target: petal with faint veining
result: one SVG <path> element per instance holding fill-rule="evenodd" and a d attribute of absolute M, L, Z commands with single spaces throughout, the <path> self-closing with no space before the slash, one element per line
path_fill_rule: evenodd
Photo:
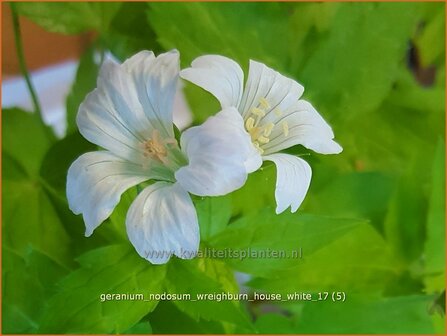
<path fill-rule="evenodd" d="M 175 174 L 176 179 L 185 189 L 193 194 L 201 196 L 215 196 L 227 194 L 241 187 L 247 179 L 247 169 L 256 170 L 262 163 L 259 153 L 254 152 L 249 134 L 245 131 L 242 118 L 235 108 L 226 108 L 199 126 L 193 127 L 183 133 L 181 139 L 181 146 L 189 161 L 188 165 L 179 169 Z"/>
<path fill-rule="evenodd" d="M 215 96 L 219 101 L 223 109 L 230 106 L 237 107 L 241 99 L 243 88 L 243 74 L 242 70 L 238 64 L 232 60 L 226 57 L 217 55 L 207 55 L 196 58 L 192 63 L 191 67 L 181 71 L 181 77 L 201 87 Z"/>
<path fill-rule="evenodd" d="M 173 184 L 164 182 L 158 182 L 147 187 L 140 193 L 132 204 L 127 214 L 126 221 L 126 225 L 128 236 L 140 256 L 155 264 L 161 264 L 166 263 L 173 254 L 181 258 L 188 259 L 195 257 L 198 249 L 200 238 L 197 214 L 189 194 L 177 183 Z"/>
<path fill-rule="evenodd" d="M 107 151 L 85 153 L 72 163 L 68 171 L 66 192 L 70 209 L 76 214 L 82 214 L 86 227 L 86 236 L 90 236 L 97 227 L 105 220 L 109 217 L 118 203 L 122 194 L 131 187 L 151 178 L 169 178 L 169 174 L 162 169 L 153 169 L 150 173 L 140 165 L 126 161 Z"/>
<path fill-rule="evenodd" d="M 291 155 L 278 153 L 262 157 L 266 160 L 272 161 L 275 163 L 277 170 L 277 179 L 275 193 L 275 197 L 277 204 L 276 213 L 278 214 L 284 212 L 290 205 L 291 209 L 291 212 L 296 212 L 303 201 L 310 185 L 311 177 L 312 173 L 309 164 L 305 161 L 297 157 Z"/>

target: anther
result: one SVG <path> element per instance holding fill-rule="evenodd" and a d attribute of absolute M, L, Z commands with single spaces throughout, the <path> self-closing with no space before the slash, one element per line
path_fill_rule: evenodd
<path fill-rule="evenodd" d="M 269 103 L 266 98 L 262 97 L 259 99 L 259 103 L 262 108 L 265 109 L 265 110 L 270 108 L 271 107 Z"/>
<path fill-rule="evenodd" d="M 251 112 L 257 116 L 262 117 L 264 117 L 266 113 L 265 112 L 265 111 L 259 108 L 255 107 L 254 106 L 251 110 Z"/>
<path fill-rule="evenodd" d="M 270 136 L 274 126 L 274 123 L 270 123 L 266 125 L 264 130 L 263 134 L 265 137 L 269 137 Z"/>
<path fill-rule="evenodd" d="M 265 144 L 269 142 L 269 138 L 268 137 L 260 136 L 257 139 L 257 141 L 260 143 Z"/>
<path fill-rule="evenodd" d="M 282 124 L 283 132 L 284 136 L 287 137 L 289 133 L 289 129 L 288 125 L 286 121 L 285 120 Z"/>
<path fill-rule="evenodd" d="M 279 117 L 283 114 L 282 113 L 280 109 L 279 108 L 275 108 L 274 111 L 275 115 Z"/>
<path fill-rule="evenodd" d="M 247 130 L 250 131 L 254 126 L 255 121 L 254 118 L 250 117 L 246 120 L 245 125 Z"/>

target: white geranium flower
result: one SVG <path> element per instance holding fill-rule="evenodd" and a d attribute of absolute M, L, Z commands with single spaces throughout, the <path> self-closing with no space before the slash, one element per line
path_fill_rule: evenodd
<path fill-rule="evenodd" d="M 307 162 L 295 156 L 279 153 L 283 149 L 300 144 L 321 154 L 336 154 L 342 151 L 342 147 L 333 140 L 334 136 L 332 129 L 318 113 L 310 103 L 300 98 L 304 91 L 303 87 L 295 81 L 282 75 L 262 64 L 251 60 L 248 77 L 244 90 L 243 72 L 239 65 L 231 59 L 222 56 L 212 55 L 205 55 L 194 60 L 191 67 L 181 71 L 181 77 L 201 87 L 214 95 L 219 101 L 223 109 L 236 106 L 242 117 L 233 119 L 235 124 L 242 123 L 250 137 L 250 142 L 257 154 L 251 156 L 247 168 L 247 174 L 256 170 L 262 165 L 262 160 L 274 161 L 277 168 L 277 178 L 275 196 L 277 204 L 276 212 L 281 213 L 290 206 L 292 213 L 296 211 L 303 201 L 309 187 L 311 178 L 311 169 Z"/>
<path fill-rule="evenodd" d="M 101 67 L 96 89 L 88 95 L 79 108 L 77 123 L 81 133 L 87 140 L 105 149 L 81 155 L 69 168 L 67 180 L 67 196 L 70 208 L 76 214 L 82 214 L 86 225 L 86 236 L 90 236 L 103 221 L 108 218 L 126 190 L 148 180 L 159 181 L 145 188 L 136 198 L 129 209 L 126 219 L 128 237 L 140 255 L 153 263 L 166 263 L 172 253 L 182 258 L 192 258 L 197 251 L 200 239 L 197 215 L 188 192 L 201 196 L 214 196 L 226 194 L 242 186 L 246 179 L 244 160 L 250 147 L 240 150 L 240 141 L 246 141 L 247 135 L 242 127 L 234 127 L 226 120 L 233 120 L 238 113 L 233 107 L 225 109 L 217 115 L 208 119 L 202 126 L 193 127 L 181 134 L 180 147 L 174 136 L 172 110 L 179 72 L 179 56 L 176 50 L 155 57 L 152 52 L 145 51 L 137 54 L 120 65 L 108 59 Z M 224 141 L 227 139 L 238 139 L 233 142 Z"/>

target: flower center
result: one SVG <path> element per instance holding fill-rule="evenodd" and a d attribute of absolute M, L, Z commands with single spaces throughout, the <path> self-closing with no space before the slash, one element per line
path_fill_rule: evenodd
<path fill-rule="evenodd" d="M 143 153 L 144 157 L 148 157 L 155 160 L 159 161 L 165 165 L 169 165 L 168 150 L 168 145 L 175 147 L 177 146 L 177 142 L 175 138 L 170 138 L 162 139 L 158 130 L 154 129 L 150 138 L 143 143 L 143 148 L 144 152 Z"/>
<path fill-rule="evenodd" d="M 250 113 L 245 121 L 245 127 L 251 138 L 253 144 L 260 154 L 264 153 L 262 146 L 265 144 L 269 143 L 271 134 L 273 130 L 278 124 L 276 123 L 270 122 L 260 125 L 263 119 L 266 115 L 272 111 L 272 107 L 265 97 L 260 97 L 258 106 L 251 108 Z M 287 137 L 289 132 L 288 125 L 286 121 L 281 122 L 282 128 L 282 132 L 285 137 Z M 283 113 L 276 107 L 273 111 L 277 117 L 280 117 Z"/>

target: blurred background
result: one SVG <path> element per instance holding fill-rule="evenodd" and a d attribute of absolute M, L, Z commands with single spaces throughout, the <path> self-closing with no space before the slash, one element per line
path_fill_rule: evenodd
<path fill-rule="evenodd" d="M 9 3 L 3 3 L 2 32 L 2 266 L 3 278 L 2 327 L 4 333 L 300 333 L 445 334 L 445 3 L 106 3 L 16 3 L 25 61 L 41 107 L 34 104 L 20 70 Z M 175 48 L 180 51 L 182 67 L 187 67 L 195 57 L 205 54 L 221 54 L 235 59 L 247 73 L 249 59 L 258 60 L 305 85 L 305 96 L 330 124 L 344 151 L 339 155 L 323 156 L 297 146 L 286 151 L 303 157 L 313 168 L 312 186 L 298 213 L 274 215 L 275 169 L 270 164 L 250 176 L 246 186 L 226 197 L 193 199 L 200 219 L 201 247 L 290 251 L 303 248 L 303 260 L 206 258 L 186 261 L 173 258 L 166 266 L 153 266 L 138 257 L 127 239 L 123 222 L 136 191 L 126 193 L 112 216 L 89 239 L 83 236 L 84 222 L 68 210 L 65 194 L 65 180 L 68 167 L 82 153 L 97 149 L 80 136 L 75 121 L 77 107 L 94 87 L 101 60 L 108 56 L 122 61 L 144 48 L 158 53 Z M 205 293 L 222 291 L 234 293 L 345 293 L 346 302 L 275 302 L 260 300 L 253 302 L 197 302 L 175 301 L 145 302 L 99 302 L 101 293 Z M 202 90 L 184 82 L 176 107 L 177 119 L 182 125 L 199 124 L 220 109 L 215 99 Z"/>

